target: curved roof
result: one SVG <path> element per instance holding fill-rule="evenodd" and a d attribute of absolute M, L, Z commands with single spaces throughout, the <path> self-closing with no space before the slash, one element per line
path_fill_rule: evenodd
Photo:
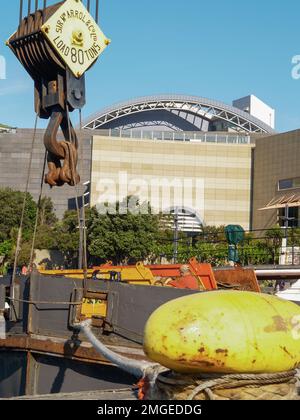
<path fill-rule="evenodd" d="M 157 96 L 149 96 L 136 98 L 131 100 L 119 103 L 101 110 L 84 121 L 83 128 L 92 130 L 101 129 L 114 128 L 118 126 L 118 121 L 123 120 L 122 126 L 124 126 L 124 119 L 135 115 L 137 119 L 150 112 L 165 111 L 175 114 L 179 117 L 186 116 L 198 117 L 202 119 L 210 122 L 218 120 L 224 121 L 237 130 L 249 133 L 274 133 L 275 131 L 269 126 L 260 120 L 241 110 L 218 101 L 208 99 L 203 97 L 179 95 L 161 95 Z M 200 129 L 195 127 L 195 131 Z"/>

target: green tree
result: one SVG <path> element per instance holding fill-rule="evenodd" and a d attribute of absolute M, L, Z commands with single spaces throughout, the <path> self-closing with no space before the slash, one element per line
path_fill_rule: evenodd
<path fill-rule="evenodd" d="M 116 210 L 115 214 L 99 214 L 95 208 L 92 210 L 88 219 L 88 240 L 89 244 L 88 248 L 90 255 L 97 258 L 101 261 L 113 260 L 114 264 L 122 264 L 131 263 L 148 258 L 152 255 L 155 247 L 156 239 L 159 235 L 159 216 L 152 214 L 149 203 L 140 203 L 138 199 L 133 197 L 127 197 L 122 203 L 118 202 L 113 206 Z M 126 214 L 120 214 L 122 209 L 127 207 L 130 211 Z M 148 214 L 141 214 L 140 210 L 146 208 Z"/>
<path fill-rule="evenodd" d="M 76 211 L 67 211 L 64 215 L 63 220 L 57 223 L 55 228 L 54 233 L 56 240 L 56 246 L 59 251 L 63 253 L 64 256 L 68 265 L 74 265 L 78 263 L 75 261 L 78 257 L 79 241 L 78 216 Z"/>
<path fill-rule="evenodd" d="M 274 264 L 278 264 L 279 262 L 280 255 L 280 251 L 282 244 L 282 238 L 284 237 L 284 233 L 283 229 L 278 226 L 276 226 L 266 232 L 266 241 L 265 241 L 267 249 L 268 249 L 271 257 L 271 259 L 270 263 Z"/>
<path fill-rule="evenodd" d="M 48 197 L 43 197 L 40 202 L 39 209 L 39 216 L 38 225 L 43 226 L 47 225 L 48 226 L 54 226 L 58 221 L 58 220 L 54 212 L 54 208 L 52 200 Z"/>
<path fill-rule="evenodd" d="M 0 244 L 0 256 L 4 256 L 9 255 L 12 249 L 12 241 L 8 240 L 1 243 Z"/>
<path fill-rule="evenodd" d="M 12 190 L 8 188 L 0 189 L 0 206 L 1 210 L 0 215 L 0 242 L 3 242 L 11 238 L 13 229 L 18 229 L 20 224 L 24 198 L 25 194 L 21 192 Z M 26 199 L 26 203 L 24 216 L 23 227 L 24 238 L 28 239 L 33 230 L 35 221 L 36 213 L 36 204 L 33 199 L 31 195 L 27 192 Z"/>
<path fill-rule="evenodd" d="M 6 261 L 11 265 L 14 261 L 17 238 L 20 225 L 25 194 L 21 192 L 6 188 L 0 190 L 0 204 L 1 208 L 0 217 L 0 248 Z M 43 198 L 40 203 L 38 223 L 35 245 L 36 249 L 56 249 L 56 237 L 54 227 L 57 220 L 53 210 L 53 205 L 50 198 Z M 31 195 L 27 192 L 26 196 L 22 235 L 21 250 L 18 260 L 19 265 L 28 264 L 30 257 L 32 245 L 33 235 L 37 212 L 37 205 L 34 201 Z"/>
<path fill-rule="evenodd" d="M 56 225 L 52 226 L 47 224 L 42 224 L 44 225 L 39 225 L 37 231 L 36 235 L 34 248 L 42 250 L 42 249 L 55 250 L 58 248 L 58 241 L 57 234 Z"/>

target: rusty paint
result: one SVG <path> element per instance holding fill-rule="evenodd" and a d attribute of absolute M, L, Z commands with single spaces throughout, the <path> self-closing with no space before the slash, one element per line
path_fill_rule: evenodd
<path fill-rule="evenodd" d="M 71 122 L 67 120 L 66 112 L 53 112 L 44 137 L 44 142 L 46 149 L 48 152 L 48 165 L 49 171 L 45 178 L 45 182 L 52 187 L 57 186 L 62 186 L 66 183 L 72 186 L 77 185 L 80 181 L 80 177 L 76 170 L 78 158 L 78 139 Z M 60 126 L 65 137 L 65 141 L 58 141 L 57 138 L 59 126 Z M 61 167 L 61 160 L 64 160 L 63 167 Z M 69 133 L 66 129 L 69 123 Z"/>
<path fill-rule="evenodd" d="M 293 354 L 292 356 L 284 345 L 284 347 L 280 346 L 280 347 L 290 358 L 294 359 Z"/>
<path fill-rule="evenodd" d="M 199 281 L 205 290 L 214 290 L 218 289 L 218 283 L 222 286 L 232 288 L 257 292 L 261 292 L 254 270 L 232 269 L 234 270 L 217 270 L 213 271 L 211 265 L 199 263 L 196 258 L 192 258 L 189 262 L 189 268 L 191 272 Z M 91 278 L 93 273 L 97 271 L 101 271 L 101 276 L 109 280 L 111 271 L 120 272 L 122 276 L 122 282 L 131 284 L 152 285 L 156 285 L 156 278 L 163 279 L 161 286 L 164 286 L 164 279 L 171 278 L 177 278 L 181 276 L 180 272 L 181 264 L 151 265 L 146 265 L 139 263 L 135 266 L 115 266 L 111 263 L 107 263 L 88 271 L 88 278 Z M 53 275 L 63 275 L 69 277 L 75 277 L 79 279 L 83 279 L 84 275 L 83 270 L 66 270 L 64 271 L 41 271 L 42 274 Z"/>
<path fill-rule="evenodd" d="M 214 362 L 204 361 L 197 361 L 197 364 L 207 367 L 215 367 L 215 363 Z"/>
<path fill-rule="evenodd" d="M 18 351 L 33 352 L 62 357 L 73 360 L 83 361 L 100 364 L 112 365 L 92 347 L 86 347 L 82 345 L 81 341 L 69 340 L 58 342 L 48 337 L 44 336 L 39 339 L 33 338 L 29 336 L 23 336 L 21 337 L 7 337 L 6 340 L 0 340 L 0 351 L 9 349 L 13 351 Z M 125 357 L 138 360 L 145 360 L 144 356 L 128 352 L 121 353 Z M 120 350 L 123 347 L 119 346 Z"/>
<path fill-rule="evenodd" d="M 289 329 L 286 321 L 280 316 L 275 316 L 271 319 L 273 319 L 273 324 L 264 328 L 264 331 L 268 333 L 279 332 L 287 332 Z"/>
<path fill-rule="evenodd" d="M 216 352 L 218 354 L 222 353 L 226 355 L 228 355 L 228 350 L 226 349 L 217 349 Z"/>
<path fill-rule="evenodd" d="M 102 328 L 104 326 L 105 322 L 106 321 L 102 318 L 98 317 L 92 317 L 92 327 L 98 328 Z"/>
<path fill-rule="evenodd" d="M 251 291 L 260 293 L 261 291 L 256 275 L 254 270 L 248 269 L 244 269 L 238 266 L 238 268 L 223 270 L 215 270 L 214 275 L 219 287 L 230 288 L 245 291 Z"/>

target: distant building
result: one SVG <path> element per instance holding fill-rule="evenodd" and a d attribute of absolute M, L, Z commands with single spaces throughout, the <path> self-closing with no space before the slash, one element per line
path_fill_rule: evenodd
<path fill-rule="evenodd" d="M 106 108 L 87 119 L 84 124 L 84 129 L 80 134 L 80 140 L 83 144 L 83 160 L 79 165 L 82 181 L 90 184 L 78 190 L 86 193 L 85 202 L 95 206 L 105 199 L 113 203 L 131 194 L 150 199 L 150 203 L 157 211 L 170 209 L 171 214 L 178 214 L 179 229 L 191 234 L 199 232 L 201 225 L 216 225 L 239 224 L 246 228 L 268 228 L 283 220 L 284 213 L 289 205 L 289 215 L 298 225 L 300 216 L 300 171 L 298 165 L 300 154 L 300 130 L 289 133 L 279 134 L 274 131 L 275 111 L 252 95 L 234 102 L 235 106 L 230 106 L 217 101 L 190 96 L 174 95 L 138 98 Z M 24 191 L 30 156 L 33 130 L 8 131 L 6 127 L 0 134 L 0 187 L 8 187 Z M 33 156 L 29 190 L 36 200 L 38 196 L 45 153 L 43 142 L 43 130 L 38 130 Z M 43 193 L 52 198 L 57 215 L 61 218 L 65 210 L 75 208 L 75 189 L 69 186 L 51 189 L 45 185 Z"/>
<path fill-rule="evenodd" d="M 300 169 L 299 165 L 300 155 L 300 130 L 299 130 L 257 139 L 254 152 L 253 167 L 253 198 L 252 202 L 253 224 L 253 229 L 262 229 L 269 228 L 278 223 L 284 226 L 284 219 L 287 214 L 289 226 L 300 227 Z"/>
<path fill-rule="evenodd" d="M 0 124 L 0 133 L 14 133 L 16 132 L 16 128 L 13 128 L 6 125 Z"/>
<path fill-rule="evenodd" d="M 27 179 L 28 169 L 31 153 L 31 148 L 34 130 L 30 129 L 17 129 L 16 132 L 4 132 L 0 133 L 0 188 L 8 187 L 14 190 L 25 191 Z M 36 134 L 35 145 L 33 151 L 29 183 L 29 191 L 37 202 L 39 196 L 45 153 L 45 149 L 43 140 L 44 130 L 39 129 Z M 62 188 L 55 188 L 51 189 L 48 185 L 43 185 L 43 194 L 50 197 L 54 204 L 55 212 L 60 219 L 66 210 L 71 210 L 76 208 L 75 197 L 76 193 L 75 188 L 67 185 Z M 83 153 L 84 157 L 79 166 L 81 169 L 81 178 L 83 182 L 89 181 L 90 177 L 91 147 L 91 136 L 84 133 L 79 137 L 83 144 Z M 78 190 L 82 193 L 82 187 Z"/>
<path fill-rule="evenodd" d="M 275 110 L 266 104 L 254 95 L 250 95 L 243 98 L 239 99 L 233 101 L 233 106 L 241 110 L 262 121 L 273 129 L 275 128 Z"/>
<path fill-rule="evenodd" d="M 123 199 L 128 194 L 139 195 L 143 199 L 150 198 L 151 206 L 160 212 L 170 208 L 178 209 L 178 223 L 180 229 L 191 233 L 199 231 L 201 223 L 208 225 L 224 225 L 237 222 L 249 230 L 251 209 L 251 187 L 252 156 L 256 137 L 272 134 L 274 130 L 268 124 L 245 111 L 214 100 L 194 96 L 174 95 L 162 95 L 138 98 L 103 109 L 85 121 L 84 127 L 93 133 L 91 192 L 91 204 L 96 205 L 104 201 L 112 202 Z M 126 177 L 127 189 L 123 184 Z M 179 187 L 185 184 L 183 191 Z"/>
<path fill-rule="evenodd" d="M 146 138 L 146 132 L 143 132 L 143 139 L 134 131 L 131 138 L 127 132 L 121 132 L 121 137 L 114 132 L 110 135 L 100 131 L 94 133 L 93 138 L 91 178 L 91 202 L 93 206 L 107 201 L 113 203 L 117 200 L 122 201 L 127 195 L 138 195 L 143 202 L 149 200 L 155 210 L 165 212 L 172 208 L 179 208 L 180 225 L 186 230 L 185 225 L 190 224 L 190 232 L 196 232 L 199 228 L 190 217 L 183 218 L 184 213 L 187 217 L 192 212 L 198 215 L 197 219 L 206 225 L 226 225 L 234 222 L 249 229 L 250 225 L 251 169 L 252 151 L 255 146 L 250 136 L 226 135 L 219 133 L 206 134 L 184 132 L 179 134 L 185 137 L 185 141 L 176 137 L 173 141 L 172 132 L 156 132 L 156 139 Z"/>
<path fill-rule="evenodd" d="M 231 106 L 215 100 L 195 96 L 177 95 L 160 95 L 154 96 L 140 97 L 105 108 L 96 113 L 85 121 L 84 128 L 91 130 L 95 130 L 116 129 L 126 131 L 130 134 L 130 130 L 139 130 L 162 131 L 162 130 L 179 132 L 184 131 L 188 132 L 195 131 L 207 132 L 214 131 L 218 131 L 244 133 L 255 133 L 262 134 L 274 132 L 269 119 L 265 120 L 265 115 L 260 113 L 261 119 L 238 107 Z M 257 98 L 251 96 L 251 104 L 254 103 Z M 256 113 L 257 104 L 252 111 Z"/>

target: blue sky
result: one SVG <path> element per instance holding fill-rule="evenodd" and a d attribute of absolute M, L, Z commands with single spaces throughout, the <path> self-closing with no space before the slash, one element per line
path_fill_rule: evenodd
<path fill-rule="evenodd" d="M 105 34 L 112 39 L 112 43 L 97 63 L 87 74 L 87 105 L 82 113 L 85 117 L 108 105 L 137 96 L 166 93 L 177 93 L 203 96 L 231 104 L 231 100 L 253 93 L 277 110 L 276 128 L 279 132 L 300 128 L 300 80 L 295 80 L 291 77 L 292 57 L 300 54 L 300 36 L 299 27 L 300 3 L 293 0 L 253 0 L 249 2 L 239 2 L 235 0 L 216 0 L 212 2 L 197 0 L 100 0 L 100 24 Z M 7 60 L 7 80 L 0 80 L 0 122 L 20 127 L 32 127 L 34 123 L 32 81 L 5 45 L 5 41 L 16 28 L 19 0 L 10 0 L 6 5 L 5 14 L 0 15 L 0 54 Z"/>

